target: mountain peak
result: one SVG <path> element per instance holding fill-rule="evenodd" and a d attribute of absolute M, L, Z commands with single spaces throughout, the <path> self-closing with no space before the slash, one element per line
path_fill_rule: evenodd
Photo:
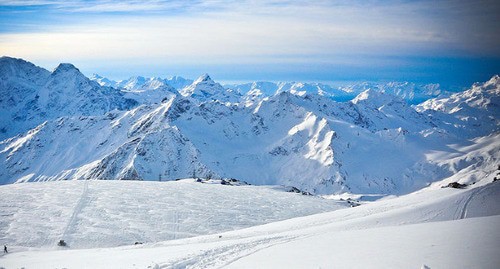
<path fill-rule="evenodd" d="M 197 84 L 205 82 L 213 82 L 213 81 L 210 76 L 206 73 L 204 74 L 199 77 L 198 78 L 194 83 L 195 84 Z"/>
<path fill-rule="evenodd" d="M 75 70 L 78 72 L 80 72 L 81 71 L 72 64 L 68 63 L 61 63 L 54 69 L 53 73 L 65 72 Z"/>
<path fill-rule="evenodd" d="M 15 63 L 13 62 L 22 63 L 30 63 L 24 60 L 19 58 L 15 58 L 7 56 L 3 56 L 1 57 L 0 58 L 0 62 L 1 64 L 10 63 Z"/>
<path fill-rule="evenodd" d="M 25 60 L 6 56 L 2 56 L 0 59 L 0 78 L 5 79 L 12 77 L 16 77 L 24 79 L 30 83 L 34 83 L 38 85 L 39 83 L 43 83 L 43 80 L 50 75 L 50 72 L 43 68 L 37 66 Z"/>
<path fill-rule="evenodd" d="M 403 99 L 397 96 L 388 94 L 373 89 L 369 89 L 362 92 L 351 101 L 352 103 L 357 104 L 362 104 L 377 108 L 387 104 L 394 103 L 405 103 Z"/>
<path fill-rule="evenodd" d="M 376 91 L 370 88 L 362 92 L 355 97 L 352 101 L 353 103 L 357 103 L 361 101 L 370 99 L 375 98 L 382 98 L 380 97 L 384 95 L 381 92 L 377 91 Z"/>
<path fill-rule="evenodd" d="M 493 76 L 488 81 L 483 84 L 487 85 L 498 85 L 500 82 L 500 76 L 497 74 Z"/>
<path fill-rule="evenodd" d="M 140 81 L 142 82 L 146 81 L 146 78 L 142 76 L 133 76 L 129 78 L 129 81 Z"/>
<path fill-rule="evenodd" d="M 91 77 L 89 78 L 92 80 L 102 79 L 105 78 L 96 73 L 93 73 Z"/>
<path fill-rule="evenodd" d="M 43 68 L 38 67 L 33 64 L 29 62 L 19 58 L 15 58 L 7 56 L 4 56 L 0 57 L 0 67 L 8 68 L 6 67 L 9 66 L 9 68 L 15 70 L 32 68 L 41 69 Z"/>

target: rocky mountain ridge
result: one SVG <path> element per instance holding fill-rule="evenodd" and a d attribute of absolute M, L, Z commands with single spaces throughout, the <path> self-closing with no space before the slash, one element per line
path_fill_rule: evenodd
<path fill-rule="evenodd" d="M 274 184 L 292 186 L 316 194 L 344 193 L 402 194 L 417 190 L 435 181 L 474 167 L 483 167 L 486 173 L 492 173 L 498 160 L 499 145 L 493 142 L 498 136 L 498 92 L 500 87 L 497 75 L 486 83 L 474 85 L 471 90 L 455 94 L 448 98 L 432 99 L 416 107 L 411 106 L 401 98 L 373 90 L 366 90 L 350 101 L 338 102 L 321 93 L 281 91 L 265 98 L 247 99 L 237 91 L 228 90 L 205 75 L 179 91 L 159 91 L 158 99 L 153 102 L 127 98 L 123 90 L 101 86 L 85 77 L 72 65 L 61 65 L 52 73 L 18 61 L 25 70 L 21 72 L 10 64 L 0 64 L 1 76 L 8 77 L 10 82 L 2 84 L 1 90 L 15 96 L 20 89 L 28 96 L 39 95 L 31 105 L 24 104 L 23 114 L 41 116 L 29 118 L 31 123 L 40 120 L 37 125 L 24 131 L 22 121 L 11 118 L 8 126 L 17 131 L 0 142 L 0 183 L 73 179 L 115 179 L 168 180 L 196 176 L 215 178 L 236 178 L 254 184 Z M 5 111 L 14 114 L 22 105 L 10 107 L 3 105 Z M 471 177 L 462 178 L 463 183 L 471 184 L 480 179 Z M 468 114 L 472 115 L 478 120 L 469 120 Z M 489 148 L 482 152 L 477 147 Z M 69 96 L 76 96 L 75 100 L 70 100 Z"/>

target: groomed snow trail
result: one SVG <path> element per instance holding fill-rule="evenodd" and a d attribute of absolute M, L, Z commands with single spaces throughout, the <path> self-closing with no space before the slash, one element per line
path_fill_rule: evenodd
<path fill-rule="evenodd" d="M 85 205 L 88 201 L 88 190 L 89 180 L 85 180 L 82 193 L 77 203 L 74 208 L 71 216 L 61 236 L 61 239 L 57 240 L 56 245 L 59 240 L 63 240 L 70 246 L 71 241 L 70 238 L 70 232 L 75 229 L 78 215 L 80 214 Z"/>

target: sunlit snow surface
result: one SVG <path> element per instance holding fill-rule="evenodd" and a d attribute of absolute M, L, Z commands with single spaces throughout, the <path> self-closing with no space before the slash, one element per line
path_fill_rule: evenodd
<path fill-rule="evenodd" d="M 155 243 L 108 248 L 77 249 L 67 248 L 40 249 L 28 251 L 16 246 L 11 246 L 11 253 L 0 257 L 0 267 L 11 268 L 223 268 L 429 268 L 496 268 L 500 262 L 500 235 L 497 231 L 500 221 L 500 182 L 494 182 L 486 185 L 470 187 L 466 189 L 430 188 L 405 196 L 382 200 L 356 207 L 271 223 L 240 230 Z M 222 211 L 214 216 L 214 223 L 223 226 L 232 220 Z M 217 199 L 225 200 L 241 195 L 240 188 L 231 188 Z M 121 231 L 110 224 L 122 222 L 116 220 L 100 223 L 110 230 L 114 229 L 115 237 L 121 237 Z M 107 200 L 116 207 L 123 202 L 130 207 L 133 203 L 119 198 L 113 203 L 111 197 Z M 210 202 L 202 207 L 209 214 L 216 205 Z M 36 234 L 35 230 L 26 225 L 22 230 L 27 234 Z M 50 234 L 49 228 L 40 228 L 39 233 Z M 35 223 L 43 222 L 33 215 L 29 218 Z M 85 227 L 78 224 L 76 227 L 95 231 L 95 227 Z M 44 183 L 39 186 L 60 186 L 55 183 Z M 141 188 L 132 186 L 135 181 L 128 186 L 132 191 Z M 97 182 L 90 182 L 89 193 Z M 78 216 L 91 215 L 83 210 Z M 275 192 L 276 201 L 284 201 Z M 262 199 L 266 195 L 258 195 L 255 200 Z M 294 204 L 295 199 L 290 197 L 289 204 Z M 185 188 L 194 185 L 181 183 Z M 21 203 L 18 198 L 13 204 Z M 58 229 L 63 230 L 65 226 L 61 225 Z M 53 188 L 56 193 L 61 188 Z M 69 244 L 76 242 L 74 237 Z M 148 231 L 148 227 L 144 227 L 143 231 Z M 262 203 L 254 201 L 254 205 Z"/>
<path fill-rule="evenodd" d="M 0 186 L 0 242 L 13 247 L 54 248 L 59 240 L 63 239 L 72 248 L 90 248 L 129 245 L 139 242 L 148 243 L 218 233 L 311 214 L 339 209 L 348 206 L 347 204 L 299 194 L 286 192 L 278 187 L 254 186 L 229 186 L 217 184 L 196 183 L 192 178 L 180 181 L 162 182 L 117 181 L 70 181 L 20 184 Z"/>

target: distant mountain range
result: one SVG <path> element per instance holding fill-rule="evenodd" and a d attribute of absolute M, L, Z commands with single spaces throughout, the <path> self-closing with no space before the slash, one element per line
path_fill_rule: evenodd
<path fill-rule="evenodd" d="M 96 75 L 89 79 L 71 64 L 61 64 L 51 72 L 20 59 L 1 57 L 0 62 L 0 122 L 0 183 L 76 179 L 106 179 L 171 180 L 194 176 L 217 178 L 236 178 L 254 184 L 275 184 L 291 186 L 316 194 L 351 193 L 403 194 L 425 187 L 431 182 L 473 169 L 474 173 L 459 180 L 466 185 L 476 182 L 496 171 L 499 157 L 499 107 L 500 85 L 499 76 L 494 76 L 488 82 L 474 84 L 469 90 L 451 94 L 440 89 L 438 85 L 417 86 L 411 83 L 392 83 L 382 84 L 362 83 L 347 87 L 337 88 L 315 83 L 281 83 L 261 82 L 222 86 L 206 74 L 193 81 L 178 77 L 168 79 L 135 77 L 118 83 Z M 418 100 L 426 101 L 417 105 L 409 104 Z"/>
<path fill-rule="evenodd" d="M 387 82 L 383 83 L 365 82 L 352 83 L 344 86 L 334 87 L 326 84 L 316 83 L 288 82 L 277 82 L 259 81 L 255 82 L 236 84 L 226 84 L 222 86 L 237 93 L 246 100 L 255 100 L 255 98 L 261 98 L 268 97 L 280 92 L 287 91 L 299 95 L 303 95 L 307 93 L 312 93 L 327 96 L 337 101 L 347 101 L 352 99 L 362 92 L 369 89 L 400 97 L 411 104 L 417 104 L 422 102 L 431 98 L 448 96 L 453 93 L 442 89 L 439 84 L 417 84 L 409 82 Z M 114 81 L 98 75 L 94 73 L 89 79 L 96 81 L 102 86 L 107 86 L 112 87 L 126 91 L 138 91 L 155 90 L 164 87 L 173 88 L 177 90 L 181 90 L 193 83 L 193 80 L 187 79 L 177 76 L 164 79 L 155 77 L 151 78 L 147 78 L 139 76 L 132 77 L 126 80 Z"/>

